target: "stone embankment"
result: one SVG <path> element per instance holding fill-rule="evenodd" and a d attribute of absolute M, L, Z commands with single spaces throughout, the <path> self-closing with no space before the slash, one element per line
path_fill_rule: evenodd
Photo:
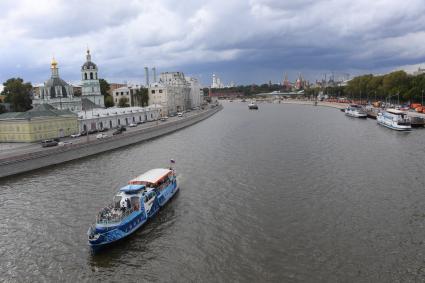
<path fill-rule="evenodd" d="M 137 143 L 158 137 L 178 130 L 187 127 L 203 120 L 211 116 L 221 110 L 221 105 L 192 116 L 174 121 L 162 123 L 151 127 L 110 137 L 106 139 L 89 141 L 85 143 L 79 143 L 61 147 L 57 147 L 40 150 L 33 152 L 0 159 L 0 178 L 9 176 L 65 162 L 82 158 Z"/>

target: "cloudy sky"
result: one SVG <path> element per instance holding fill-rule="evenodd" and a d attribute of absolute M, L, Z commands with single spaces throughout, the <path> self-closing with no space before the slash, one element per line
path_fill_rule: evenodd
<path fill-rule="evenodd" d="M 182 71 L 186 74 L 199 77 L 204 84 L 210 84 L 212 72 L 219 75 L 224 82 L 234 81 L 239 84 L 260 83 L 268 81 L 280 82 L 285 71 L 292 80 L 300 72 L 310 80 L 320 79 L 326 72 L 341 75 L 345 73 L 356 74 L 367 72 L 382 73 L 402 67 L 410 70 L 425 61 L 425 0 L 217 0 L 213 1 L 195 0 L 180 1 L 170 0 L 128 0 L 124 1 L 100 0 L 36 0 L 0 0 L 0 82 L 16 75 L 34 83 L 44 82 L 50 75 L 49 65 L 53 54 L 59 63 L 61 77 L 68 81 L 76 81 L 80 78 L 79 68 L 83 62 L 87 45 L 92 50 L 93 61 L 100 67 L 100 76 L 115 82 L 144 82 L 144 66 L 156 66 L 158 71 Z"/>

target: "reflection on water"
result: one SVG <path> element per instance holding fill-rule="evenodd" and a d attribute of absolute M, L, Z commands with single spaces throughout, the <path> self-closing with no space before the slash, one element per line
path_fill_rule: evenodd
<path fill-rule="evenodd" d="M 8 281 L 87 281 L 93 280 L 124 281 L 256 281 L 353 281 L 421 281 L 425 272 L 423 235 L 425 226 L 424 187 L 425 130 L 415 130 L 409 134 L 392 131 L 377 125 L 376 121 L 352 119 L 335 109 L 307 106 L 260 104 L 260 111 L 249 111 L 245 103 L 226 103 L 224 110 L 200 123 L 170 135 L 96 156 L 6 179 L 0 181 L 0 237 L 1 279 Z M 170 158 L 176 159 L 181 191 L 155 218 L 129 238 L 97 253 L 92 253 L 87 245 L 86 233 L 98 210 L 111 200 L 118 188 L 135 176 L 152 168 L 167 166 Z"/>

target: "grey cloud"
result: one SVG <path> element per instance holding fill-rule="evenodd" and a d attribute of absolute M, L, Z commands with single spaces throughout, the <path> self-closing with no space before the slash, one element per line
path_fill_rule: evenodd
<path fill-rule="evenodd" d="M 101 73 L 110 78 L 137 78 L 143 76 L 143 65 L 157 66 L 161 70 L 176 69 L 201 74 L 205 83 L 210 74 L 215 71 L 245 83 L 270 79 L 280 79 L 283 72 L 296 74 L 300 70 L 310 74 L 317 74 L 327 70 L 359 72 L 365 70 L 369 72 L 422 62 L 425 57 L 422 47 L 425 37 L 425 7 L 421 0 L 412 0 L 406 3 L 396 0 L 369 1 L 365 0 L 319 0 L 281 1 L 277 0 L 185 1 L 176 2 L 171 0 L 145 1 L 79 1 L 47 1 L 20 0 L 0 2 L 0 31 L 3 37 L 0 43 L 0 80 L 19 72 L 33 80 L 47 79 L 50 58 L 54 53 L 60 63 L 62 76 L 69 80 L 79 79 L 79 67 L 84 59 L 84 50 L 87 43 L 93 51 L 93 57 L 101 68 Z"/>

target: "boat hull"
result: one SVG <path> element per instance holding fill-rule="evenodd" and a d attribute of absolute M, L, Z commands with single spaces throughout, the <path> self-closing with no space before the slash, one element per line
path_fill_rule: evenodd
<path fill-rule="evenodd" d="M 351 113 L 347 113 L 346 111 L 345 115 L 350 117 L 357 118 L 363 118 L 361 119 L 367 118 L 367 114 L 363 114 L 359 113 L 360 114 Z"/>
<path fill-rule="evenodd" d="M 134 213 L 130 215 L 126 220 L 118 224 L 112 228 L 102 233 L 98 233 L 95 238 L 91 239 L 89 237 L 89 244 L 92 248 L 96 249 L 113 243 L 125 238 L 130 235 L 136 231 L 145 224 L 148 219 L 145 213 L 138 213 L 134 212 Z M 96 227 L 97 231 L 100 227 Z"/>
<path fill-rule="evenodd" d="M 390 129 L 398 131 L 411 131 L 411 127 L 403 126 L 405 127 L 395 126 L 389 123 L 383 122 L 385 121 L 379 121 L 378 119 L 377 123 Z"/>

